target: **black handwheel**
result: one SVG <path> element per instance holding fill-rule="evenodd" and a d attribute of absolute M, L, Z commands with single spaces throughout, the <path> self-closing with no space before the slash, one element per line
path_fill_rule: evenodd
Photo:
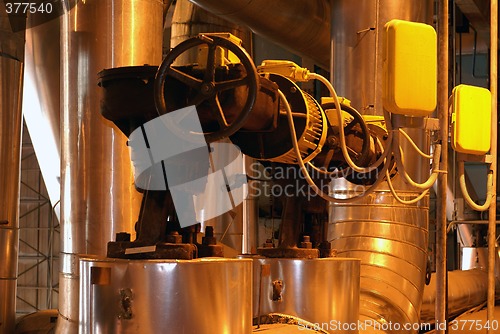
<path fill-rule="evenodd" d="M 200 134 L 205 136 L 205 140 L 209 143 L 232 135 L 243 126 L 254 105 L 257 96 L 259 80 L 256 68 L 248 53 L 242 48 L 224 37 L 203 34 L 193 38 L 189 39 L 181 43 L 168 53 L 158 70 L 155 80 L 155 102 L 157 111 L 161 115 L 167 113 L 166 101 L 164 94 L 165 80 L 169 77 L 176 79 L 192 89 L 198 92 L 188 105 L 198 106 L 203 102 L 208 101 L 210 109 L 219 126 L 217 131 Z M 188 50 L 201 45 L 208 45 L 207 62 L 202 80 L 171 66 L 179 56 Z M 238 57 L 247 74 L 241 78 L 223 81 L 215 81 L 215 75 L 216 65 L 215 61 L 217 47 L 221 47 L 230 51 Z M 219 101 L 219 93 L 245 85 L 248 86 L 248 93 L 244 104 L 234 120 L 229 123 Z"/>
<path fill-rule="evenodd" d="M 342 110 L 348 112 L 354 119 L 346 125 L 344 129 L 344 133 L 345 137 L 352 134 L 355 135 L 360 129 L 363 142 L 362 145 L 361 152 L 356 152 L 351 147 L 347 147 L 348 152 L 353 160 L 357 165 L 361 165 L 368 162 L 369 157 L 370 153 L 370 137 L 371 135 L 367 125 L 362 116 L 357 110 L 349 106 L 343 104 L 341 106 Z M 322 107 L 324 110 L 329 109 L 336 109 L 334 102 L 322 104 Z"/>

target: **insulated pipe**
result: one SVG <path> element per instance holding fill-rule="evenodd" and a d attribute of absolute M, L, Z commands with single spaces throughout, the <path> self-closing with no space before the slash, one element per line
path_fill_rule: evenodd
<path fill-rule="evenodd" d="M 446 170 L 448 158 L 448 98 L 449 94 L 448 89 L 448 64 L 449 60 L 448 55 L 449 51 L 448 34 L 448 25 L 449 7 L 448 0 L 438 1 L 438 51 L 438 105 L 437 109 L 440 122 L 440 139 L 442 147 L 441 158 L 441 169 Z M 447 223 L 446 207 L 447 203 L 447 173 L 440 173 L 438 178 L 437 193 L 436 249 L 436 291 L 435 314 L 436 322 L 444 324 L 447 318 L 447 308 L 446 304 L 447 290 L 447 267 L 446 263 Z M 436 333 L 445 333 L 447 329 L 439 326 Z"/>
<path fill-rule="evenodd" d="M 492 203 L 489 209 L 488 236 L 488 282 L 487 315 L 487 321 L 491 324 L 495 318 L 495 261 L 497 256 L 496 251 L 496 205 L 497 169 L 497 133 L 498 129 L 497 112 L 498 84 L 498 0 L 490 0 L 490 75 L 489 79 L 492 102 L 491 137 L 491 144 L 490 155 L 493 157 L 490 171 L 493 175 L 492 196 Z M 493 333 L 493 329 L 489 328 L 487 333 Z"/>
<path fill-rule="evenodd" d="M 307 1 L 297 0 L 216 0 L 189 0 L 216 15 L 250 29 L 257 34 L 261 35 L 293 51 L 311 58 L 327 69 L 330 61 L 329 46 L 330 22 L 330 5 L 328 0 L 311 0 Z"/>
<path fill-rule="evenodd" d="M 381 184 L 374 193 L 355 203 L 347 205 L 331 203 L 328 237 L 339 256 L 361 258 L 360 318 L 377 322 L 382 325 L 388 323 L 418 323 L 426 273 L 428 238 L 428 196 L 412 205 L 399 203 L 385 185 Z M 352 101 L 352 105 L 363 114 L 383 115 L 382 95 L 383 77 L 384 24 L 393 19 L 401 19 L 416 22 L 431 23 L 433 2 L 416 0 L 402 2 L 393 0 L 364 1 L 332 0 L 332 30 L 331 43 L 333 58 L 331 70 L 332 80 L 338 93 Z M 417 154 L 406 154 L 405 164 L 408 174 L 417 182 L 421 182 L 429 177 L 429 163 Z M 363 187 L 351 184 L 341 178 L 332 182 L 332 193 L 338 198 L 351 197 L 364 192 Z M 397 176 L 394 180 L 394 187 L 399 196 L 406 200 L 415 199 L 422 191 L 410 187 Z M 405 130 L 423 152 L 429 152 L 428 137 L 422 127 Z M 393 328 L 387 333 L 417 333 L 417 329 L 403 331 Z M 411 145 L 403 142 L 403 152 L 413 152 Z M 400 122 L 403 117 L 393 117 L 394 122 Z"/>
<path fill-rule="evenodd" d="M 448 307 L 448 318 L 456 316 L 485 302 L 487 298 L 488 284 L 488 275 L 486 270 L 477 269 L 463 271 L 459 270 L 448 272 L 448 289 L 447 293 Z M 436 274 L 432 274 L 430 284 L 424 288 L 424 292 L 420 317 L 421 323 L 435 323 L 435 313 L 437 293 L 437 284 L 439 283 L 436 279 Z M 496 280 L 497 286 L 500 281 Z"/>
<path fill-rule="evenodd" d="M 124 135 L 100 115 L 100 90 L 97 84 L 97 73 L 106 68 L 149 64 L 157 66 L 161 63 L 163 26 L 163 0 L 81 0 L 70 10 L 65 12 L 61 20 L 61 76 L 62 101 L 61 154 L 61 266 L 59 278 L 59 317 L 56 333 L 76 333 L 78 329 L 79 275 L 78 264 L 79 254 L 92 254 L 105 257 L 107 242 L 113 240 L 116 232 L 133 232 L 133 226 L 138 216 L 140 200 L 133 186 L 131 163 Z"/>
<path fill-rule="evenodd" d="M 24 28 L 17 32 L 12 28 L 4 6 L 3 1 L 0 5 L 0 264 L 0 334 L 10 334 L 14 332 L 15 324 L 17 269 L 19 234 L 19 213 L 20 165 L 22 120 L 21 103 L 22 99 L 24 48 Z"/>

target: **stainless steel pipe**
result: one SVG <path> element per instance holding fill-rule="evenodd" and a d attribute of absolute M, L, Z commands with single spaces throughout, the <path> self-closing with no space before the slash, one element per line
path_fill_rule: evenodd
<path fill-rule="evenodd" d="M 250 29 L 254 32 L 302 55 L 312 58 L 327 69 L 330 60 L 329 47 L 330 21 L 330 5 L 328 0 L 303 1 L 299 0 L 275 0 L 271 1 L 265 0 L 189 0 L 216 15 Z"/>
<path fill-rule="evenodd" d="M 446 297 L 448 301 L 447 313 L 449 318 L 459 315 L 466 311 L 484 303 L 487 299 L 488 285 L 488 275 L 486 270 L 478 269 L 470 270 L 458 270 L 448 272 L 448 287 Z M 422 323 L 434 323 L 436 319 L 435 316 L 435 311 L 437 296 L 437 284 L 439 283 L 436 279 L 436 274 L 432 274 L 431 281 L 429 285 L 425 287 L 424 292 L 420 319 Z M 497 278 L 496 284 L 498 287 L 499 283 Z"/>
<path fill-rule="evenodd" d="M 0 190 L 0 316 L 0 334 L 12 334 L 15 326 L 16 298 L 17 269 L 19 234 L 19 205 L 20 167 L 22 120 L 21 102 L 22 98 L 24 49 L 24 30 L 15 33 L 11 27 L 3 2 L 0 6 Z"/>
<path fill-rule="evenodd" d="M 364 321 L 369 320 L 377 322 L 382 325 L 386 323 L 414 324 L 419 322 L 420 307 L 424 286 L 425 271 L 427 259 L 428 227 L 428 197 L 413 206 L 399 204 L 389 192 L 378 191 L 353 204 L 331 204 L 330 209 L 331 223 L 329 227 L 328 238 L 332 243 L 332 247 L 337 250 L 338 256 L 357 258 L 361 260 L 360 279 L 360 319 Z M 336 197 L 357 195 L 360 194 L 353 190 L 346 193 L 345 188 L 338 186 L 333 191 Z M 399 194 L 407 198 L 416 194 L 403 192 Z M 416 331 L 394 331 L 388 333 L 416 333 Z"/>
<path fill-rule="evenodd" d="M 116 232 L 133 232 L 133 226 L 138 216 L 140 200 L 134 188 L 129 154 L 124 135 L 100 115 L 100 93 L 97 83 L 97 73 L 106 68 L 149 64 L 159 65 L 162 57 L 163 1 L 159 0 L 82 0 L 62 16 L 61 23 L 62 98 L 61 157 L 62 161 L 61 174 L 61 266 L 59 282 L 60 286 L 58 333 L 74 333 L 78 331 L 79 278 L 78 254 L 91 254 L 106 256 L 106 242 L 113 240 Z"/>

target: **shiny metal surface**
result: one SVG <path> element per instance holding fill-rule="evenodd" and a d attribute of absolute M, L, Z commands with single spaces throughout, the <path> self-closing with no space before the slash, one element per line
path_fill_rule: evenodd
<path fill-rule="evenodd" d="M 375 114 L 382 115 L 382 84 L 384 25 L 392 19 L 399 19 L 432 24 L 433 1 L 427 0 L 407 0 L 403 2 L 396 0 L 367 0 L 363 1 L 335 0 L 332 4 L 332 24 L 331 28 L 332 36 L 332 49 L 333 55 L 331 69 L 334 87 L 339 95 L 347 98 L 352 101 L 352 106 L 363 114 Z"/>
<path fill-rule="evenodd" d="M 173 48 L 182 42 L 201 33 L 212 32 L 228 32 L 241 39 L 244 47 L 251 53 L 251 32 L 245 27 L 239 26 L 215 15 L 199 7 L 187 0 L 177 0 L 172 19 L 170 47 Z M 196 52 L 185 54 L 178 60 L 179 64 L 187 64 L 196 62 Z"/>
<path fill-rule="evenodd" d="M 413 206 L 400 205 L 389 192 L 378 191 L 354 204 L 341 205 L 336 203 L 330 206 L 330 221 L 328 237 L 339 256 L 357 258 L 361 260 L 360 275 L 360 317 L 371 319 L 380 323 L 389 322 L 396 323 L 415 323 L 419 322 L 420 307 L 423 290 L 427 257 L 428 231 L 428 197 Z M 344 190 L 337 189 L 336 192 L 345 194 Z M 410 193 L 402 193 L 400 195 L 415 195 Z M 356 193 L 352 191 L 347 196 L 351 196 Z"/>
<path fill-rule="evenodd" d="M 360 314 L 363 319 L 370 319 L 380 322 L 417 323 L 419 318 L 427 258 L 428 230 L 428 196 L 414 205 L 402 205 L 386 190 L 387 186 L 382 183 L 377 191 L 352 205 L 331 204 L 330 209 L 330 223 L 328 235 L 339 256 L 359 258 L 361 262 L 360 295 Z M 432 24 L 433 1 L 412 0 L 403 2 L 392 0 L 355 1 L 339 0 L 332 2 L 332 56 L 331 72 L 334 85 L 339 95 L 347 97 L 362 114 L 382 115 L 383 28 L 386 22 L 395 18 Z M 407 153 L 404 166 L 413 179 L 423 181 L 429 176 L 429 163 L 413 154 Z M 340 178 L 333 182 L 332 192 L 337 197 L 350 197 L 364 191 L 363 187 L 357 187 Z M 421 149 L 429 151 L 429 137 L 420 129 L 406 129 Z M 411 189 L 397 175 L 394 183 L 399 196 L 408 199 L 419 194 Z M 412 152 L 405 142 L 401 142 L 404 152 Z"/>
<path fill-rule="evenodd" d="M 2 294 L 0 300 L 0 333 L 5 334 L 10 334 L 14 333 L 15 323 L 16 299 L 17 284 L 17 279 L 0 279 L 0 293 Z"/>
<path fill-rule="evenodd" d="M 60 45 L 60 23 L 59 19 L 54 19 L 42 24 L 34 25 L 26 31 L 26 44 L 25 67 L 26 75 L 30 76 L 35 84 L 42 108 L 42 114 L 51 128 L 45 130 L 47 135 L 53 137 L 56 144 L 58 152 L 60 153 L 60 71 L 61 64 Z"/>
<path fill-rule="evenodd" d="M 19 222 L 18 212 L 19 199 L 20 173 L 21 137 L 22 122 L 21 101 L 23 79 L 24 33 L 13 33 L 4 10 L 4 5 L 0 4 L 0 32 L 0 178 L 0 293 L 0 334 L 9 334 L 13 332 L 15 323 L 17 268 L 19 234 L 18 236 Z"/>
<path fill-rule="evenodd" d="M 327 69 L 330 59 L 329 49 L 330 23 L 330 1 L 326 0 L 303 1 L 299 0 L 275 0 L 271 1 L 265 0 L 190 0 L 206 10 L 227 20 L 247 27 L 256 33 L 265 37 L 280 45 L 313 59 Z"/>
<path fill-rule="evenodd" d="M 278 313 L 295 316 L 309 322 L 330 325 L 331 320 L 347 324 L 357 323 L 359 316 L 359 281 L 360 261 L 356 259 L 341 258 L 303 259 L 267 258 L 253 256 L 253 274 L 253 317 L 263 316 L 272 313 Z M 282 289 L 281 299 L 276 301 L 273 283 L 277 281 L 281 281 Z M 342 333 L 358 333 L 354 330 Z"/>
<path fill-rule="evenodd" d="M 59 297 L 60 316 L 57 328 L 57 333 L 75 333 L 77 329 L 78 304 L 73 304 L 78 295 L 78 273 L 73 265 L 65 265 L 65 257 L 71 257 L 75 254 L 90 254 L 105 255 L 107 242 L 114 239 L 115 232 L 131 232 L 138 215 L 140 202 L 139 195 L 134 189 L 129 155 L 125 136 L 100 115 L 100 93 L 97 83 L 97 73 L 105 68 L 148 64 L 160 65 L 162 53 L 163 0 L 137 0 L 129 1 L 107 0 L 88 0 L 79 2 L 61 17 L 61 91 L 62 98 L 61 131 L 61 231 L 63 264 L 61 274 L 64 291 Z"/>
<path fill-rule="evenodd" d="M 447 297 L 448 309 L 448 317 L 452 317 L 458 315 L 487 301 L 488 274 L 485 270 L 477 269 L 461 271 L 448 271 L 448 293 Z M 421 322 L 435 322 L 436 278 L 433 272 L 430 285 L 426 286 L 424 290 L 421 313 Z M 499 280 L 497 277 L 496 282 L 497 290 L 499 287 Z"/>
<path fill-rule="evenodd" d="M 80 333 L 164 333 L 185 333 L 210 334 L 214 333 L 229 334 L 251 333 L 252 328 L 251 298 L 252 294 L 252 260 L 224 259 L 220 258 L 192 260 L 121 260 L 90 257 L 81 259 L 81 280 Z"/>

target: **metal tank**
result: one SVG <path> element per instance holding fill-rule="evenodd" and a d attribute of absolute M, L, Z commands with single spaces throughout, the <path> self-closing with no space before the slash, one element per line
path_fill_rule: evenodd
<path fill-rule="evenodd" d="M 209 258 L 193 260 L 140 260 L 102 259 L 93 257 L 81 258 L 81 300 L 80 333 L 124 333 L 186 333 L 209 334 L 213 333 L 228 334 L 249 334 L 252 330 L 252 261 L 248 259 Z"/>
<path fill-rule="evenodd" d="M 267 38 L 280 45 L 311 58 L 327 69 L 330 62 L 329 40 L 330 32 L 330 0 L 311 0 L 307 1 L 297 0 L 275 0 L 271 1 L 265 0 L 189 0 L 192 2 L 220 17 L 248 28 L 254 32 Z"/>
<path fill-rule="evenodd" d="M 106 68 L 147 64 L 160 65 L 162 54 L 163 0 L 88 0 L 79 2 L 61 17 L 61 93 L 62 97 L 61 126 L 61 264 L 59 280 L 59 318 L 56 333 L 74 333 L 78 331 L 79 275 L 78 254 L 91 254 L 105 256 L 107 242 L 113 240 L 116 232 L 132 232 L 134 223 L 138 216 L 140 200 L 133 186 L 131 164 L 125 136 L 100 115 L 100 92 L 97 83 L 97 73 Z"/>
<path fill-rule="evenodd" d="M 426 272 L 428 240 L 428 228 L 429 200 L 428 195 L 414 205 L 403 205 L 396 201 L 384 183 L 374 193 L 352 204 L 331 204 L 328 237 L 339 256 L 360 258 L 361 262 L 360 277 L 360 319 L 374 321 L 382 325 L 389 323 L 418 324 Z M 417 0 L 405 1 L 384 0 L 362 1 L 337 0 L 332 2 L 332 48 L 333 60 L 331 70 L 334 85 L 339 95 L 347 97 L 355 108 L 364 114 L 382 115 L 382 66 L 384 24 L 392 19 L 401 19 L 417 22 L 432 23 L 433 2 Z M 406 169 L 413 179 L 421 182 L 429 176 L 429 163 L 415 154 L 407 154 L 405 161 Z M 351 184 L 343 179 L 333 181 L 332 192 L 336 197 L 351 197 L 364 191 L 362 187 Z M 410 189 L 397 175 L 394 181 L 396 190 L 403 199 L 413 199 L 421 192 Z M 422 129 L 406 129 L 423 151 L 429 151 L 429 138 Z M 414 333 L 419 332 L 414 328 L 408 331 L 396 330 L 388 328 L 387 333 Z M 401 145 L 406 153 L 412 151 L 409 146 Z"/>
<path fill-rule="evenodd" d="M 253 259 L 253 319 L 272 314 L 285 314 L 305 320 L 302 330 L 308 327 L 305 322 L 317 324 L 319 328 L 329 332 L 335 332 L 340 329 L 342 333 L 358 333 L 357 328 L 341 328 L 351 324 L 357 324 L 359 312 L 359 277 L 360 263 L 359 259 L 337 258 L 306 259 L 268 258 L 258 256 L 248 257 Z M 299 321 L 298 327 L 302 327 Z"/>
<path fill-rule="evenodd" d="M 0 171 L 0 259 L 1 263 L 0 268 L 0 334 L 9 334 L 14 331 L 15 323 L 16 301 L 17 266 L 19 235 L 19 206 L 20 169 L 22 114 L 21 109 L 23 78 L 24 44 L 25 32 L 23 27 L 12 27 L 6 12 L 3 2 L 0 6 Z"/>

